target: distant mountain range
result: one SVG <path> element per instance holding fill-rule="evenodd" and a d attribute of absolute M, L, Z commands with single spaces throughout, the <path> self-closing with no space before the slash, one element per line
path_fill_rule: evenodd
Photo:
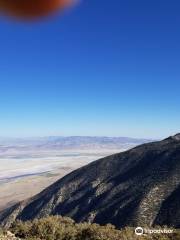
<path fill-rule="evenodd" d="M 42 150 L 71 150 L 82 149 L 80 150 L 87 149 L 126 149 L 144 143 L 152 141 L 148 139 L 140 139 L 124 137 L 101 137 L 77 136 L 73 136 L 71 137 L 53 137 L 31 138 L 14 139 L 10 138 L 0 138 L 0 153 L 2 152 L 6 152 L 10 150 L 37 150 L 35 149 Z"/>
<path fill-rule="evenodd" d="M 102 224 L 111 223 L 120 228 L 125 226 L 162 225 L 172 226 L 178 228 L 180 227 L 180 133 L 162 141 L 154 142 L 141 145 L 125 152 L 109 156 L 94 162 L 67 175 L 34 197 L 25 201 L 21 202 L 10 208 L 0 213 L 0 222 L 4 225 L 10 225 L 15 219 L 28 220 L 38 218 L 50 215 L 58 215 L 69 216 L 79 222 L 82 221 L 96 222 Z"/>
<path fill-rule="evenodd" d="M 46 142 L 45 142 L 38 146 L 43 148 L 46 147 L 55 148 L 72 149 L 77 148 L 84 149 L 91 148 L 89 149 L 100 148 L 120 148 L 135 145 L 151 141 L 148 139 L 141 139 L 122 137 L 88 137 L 75 136 L 71 137 L 49 137 Z"/>

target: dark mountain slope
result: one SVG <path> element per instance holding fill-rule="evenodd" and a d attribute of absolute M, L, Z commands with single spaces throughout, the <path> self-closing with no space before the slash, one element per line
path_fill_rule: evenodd
<path fill-rule="evenodd" d="M 180 158 L 180 134 L 161 141 L 142 145 L 128 151 L 101 159 L 75 171 L 61 179 L 39 194 L 32 198 L 18 204 L 0 214 L 0 222 L 6 226 L 16 219 L 27 220 L 46 216 L 59 214 L 72 217 L 77 221 L 87 221 L 101 223 L 99 224 L 111 223 L 119 227 L 129 225 L 133 226 L 146 224 L 151 226 L 156 224 L 165 225 L 176 227 L 180 226 Z"/>

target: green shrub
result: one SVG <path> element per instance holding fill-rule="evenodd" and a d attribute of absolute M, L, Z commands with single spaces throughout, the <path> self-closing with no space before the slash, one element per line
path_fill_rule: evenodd
<path fill-rule="evenodd" d="M 66 217 L 56 216 L 51 216 L 49 217 L 25 222 L 17 221 L 13 224 L 10 230 L 12 232 L 18 237 L 22 239 L 29 240 L 180 240 L 180 233 L 178 232 L 173 234 L 167 235 L 160 235 L 156 234 L 144 236 L 136 236 L 134 232 L 134 228 L 125 228 L 121 230 L 117 230 L 113 225 L 109 224 L 105 226 L 101 226 L 97 224 L 81 223 L 77 224 L 71 219 Z"/>

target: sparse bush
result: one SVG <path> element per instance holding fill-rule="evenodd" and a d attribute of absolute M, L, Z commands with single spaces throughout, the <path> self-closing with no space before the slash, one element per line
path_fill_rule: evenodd
<path fill-rule="evenodd" d="M 178 232 L 173 234 L 167 235 L 158 235 L 154 234 L 140 237 L 135 235 L 134 228 L 125 228 L 121 230 L 118 230 L 113 226 L 109 224 L 105 226 L 101 226 L 97 224 L 81 223 L 77 224 L 71 219 L 66 217 L 56 216 L 51 216 L 49 217 L 25 222 L 17 221 L 13 224 L 10 230 L 18 237 L 22 239 L 29 240 L 180 240 L 180 233 Z"/>

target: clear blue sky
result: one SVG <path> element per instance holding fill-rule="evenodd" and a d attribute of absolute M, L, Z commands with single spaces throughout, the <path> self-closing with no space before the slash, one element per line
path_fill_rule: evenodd
<path fill-rule="evenodd" d="M 81 4 L 73 9 L 67 11 L 63 14 L 34 23 L 14 22 L 2 17 L 0 19 L 0 136 L 36 136 L 59 135 L 99 135 L 145 137 L 163 137 L 180 131 L 180 1 L 158 0 L 82 0 Z"/>

